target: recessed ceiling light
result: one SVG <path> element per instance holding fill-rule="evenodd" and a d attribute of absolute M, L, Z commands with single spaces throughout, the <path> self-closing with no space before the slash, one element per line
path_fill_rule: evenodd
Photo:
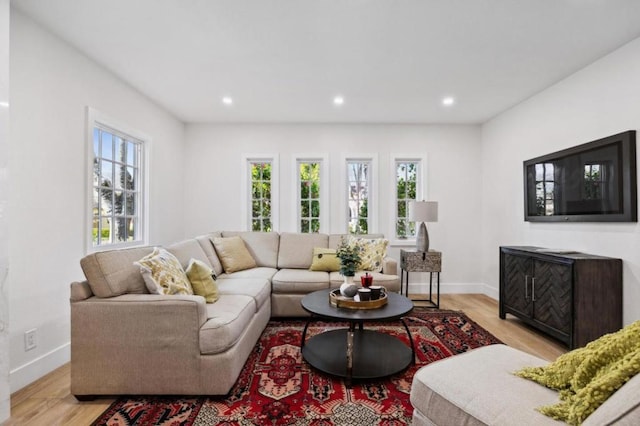
<path fill-rule="evenodd" d="M 9 106 L 9 102 L 1 101 L 0 102 L 0 107 L 3 107 L 8 108 Z"/>
<path fill-rule="evenodd" d="M 455 98 L 450 96 L 449 96 L 442 98 L 442 104 L 445 106 L 452 106 L 455 102 Z"/>
<path fill-rule="evenodd" d="M 339 106 L 344 104 L 344 99 L 342 96 L 338 95 L 333 98 L 333 101 L 334 105 Z"/>
<path fill-rule="evenodd" d="M 223 104 L 228 105 L 232 105 L 233 103 L 233 99 L 230 97 L 226 96 L 222 98 L 222 100 Z"/>

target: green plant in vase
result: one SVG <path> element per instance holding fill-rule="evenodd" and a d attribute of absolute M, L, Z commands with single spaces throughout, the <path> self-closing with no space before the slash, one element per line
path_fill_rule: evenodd
<path fill-rule="evenodd" d="M 358 267 L 361 261 L 361 248 L 356 244 L 349 244 L 345 238 L 342 238 L 340 243 L 337 249 L 336 254 L 340 261 L 340 273 L 345 277 L 345 281 L 342 285 L 340 289 L 342 295 L 348 297 L 353 297 L 357 291 L 357 287 L 353 282 L 353 278 Z"/>

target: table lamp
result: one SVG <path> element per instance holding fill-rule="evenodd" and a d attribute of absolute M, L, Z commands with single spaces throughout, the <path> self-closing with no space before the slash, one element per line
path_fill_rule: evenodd
<path fill-rule="evenodd" d="M 408 218 L 409 221 L 417 222 L 421 222 L 416 238 L 416 250 L 423 252 L 428 252 L 429 248 L 429 237 L 425 222 L 437 222 L 438 218 L 438 203 L 434 201 L 412 201 L 409 203 Z"/>

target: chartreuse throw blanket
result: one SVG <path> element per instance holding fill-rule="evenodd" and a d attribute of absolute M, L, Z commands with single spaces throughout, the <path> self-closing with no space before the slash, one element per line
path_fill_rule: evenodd
<path fill-rule="evenodd" d="M 609 397 L 640 371 L 640 321 L 637 321 L 617 332 L 605 335 L 583 347 L 562 355 L 554 362 L 544 367 L 528 367 L 515 372 L 517 376 L 532 380 L 549 388 L 559 391 L 560 402 L 554 405 L 539 407 L 538 412 L 573 425 L 579 425 Z"/>

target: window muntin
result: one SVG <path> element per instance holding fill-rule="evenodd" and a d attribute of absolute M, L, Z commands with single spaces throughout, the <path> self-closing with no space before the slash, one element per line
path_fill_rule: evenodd
<path fill-rule="evenodd" d="M 370 225 L 370 221 L 369 208 L 371 183 L 370 178 L 371 164 L 371 160 L 347 160 L 347 179 L 348 199 L 347 201 L 349 213 L 349 217 L 347 223 L 348 233 L 353 234 L 368 234 Z"/>
<path fill-rule="evenodd" d="M 258 231 L 269 232 L 273 230 L 272 211 L 272 179 L 273 165 L 271 161 L 254 161 L 250 160 L 249 164 L 251 188 L 250 200 L 251 212 L 251 231 Z"/>
<path fill-rule="evenodd" d="M 420 161 L 395 160 L 395 194 L 396 192 L 395 230 L 396 238 L 401 239 L 413 238 L 416 234 L 415 227 L 415 222 L 408 221 L 408 208 L 409 202 L 416 200 L 418 178 L 420 165 Z"/>
<path fill-rule="evenodd" d="M 316 233 L 320 232 L 321 226 L 321 189 L 321 163 L 318 161 L 313 161 L 297 160 L 298 182 L 298 195 L 299 205 L 298 214 L 299 218 L 298 225 L 298 232 L 307 233 Z"/>
<path fill-rule="evenodd" d="M 92 179 L 92 204 L 91 239 L 93 248 L 143 242 L 142 208 L 142 187 L 141 183 L 144 142 L 127 134 L 93 122 L 92 153 L 93 174 Z"/>

